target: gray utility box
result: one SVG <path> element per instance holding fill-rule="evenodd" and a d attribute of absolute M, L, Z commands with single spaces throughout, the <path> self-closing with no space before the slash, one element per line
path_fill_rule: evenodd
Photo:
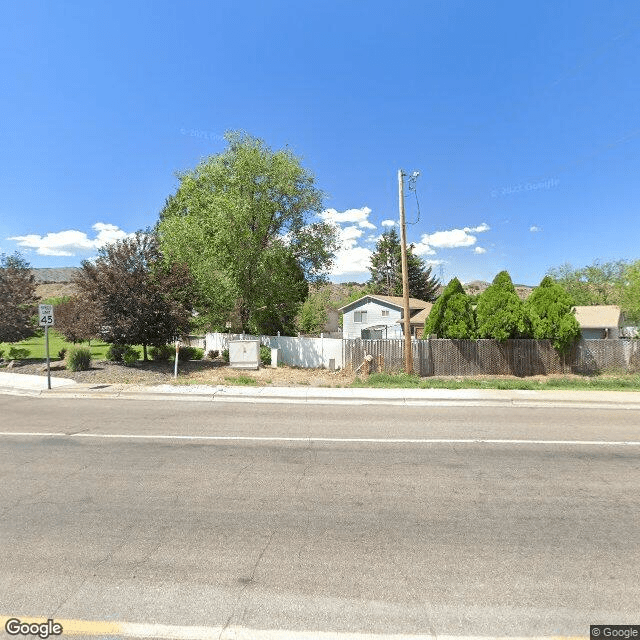
<path fill-rule="evenodd" d="M 229 341 L 229 363 L 232 368 L 241 369 L 251 369 L 258 370 L 260 362 L 260 340 L 236 340 L 234 341 Z"/>

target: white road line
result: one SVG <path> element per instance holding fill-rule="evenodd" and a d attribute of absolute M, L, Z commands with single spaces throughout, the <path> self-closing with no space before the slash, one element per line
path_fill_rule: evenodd
<path fill-rule="evenodd" d="M 565 636 L 510 637 L 490 636 L 461 636 L 421 634 L 385 634 L 284 630 L 272 630 L 252 629 L 241 627 L 217 628 L 195 627 L 182 627 L 163 625 L 149 625 L 126 623 L 122 623 L 122 636 L 140 638 L 148 637 L 161 638 L 171 640 L 207 640 L 215 638 L 217 640 L 570 640 Z M 571 640 L 586 640 L 589 636 L 571 637 Z"/>
<path fill-rule="evenodd" d="M 73 636 L 114 638 L 160 638 L 170 640 L 586 640 L 589 636 L 532 636 L 510 637 L 486 635 L 482 636 L 434 635 L 428 633 L 418 634 L 396 634 L 353 632 L 335 632 L 280 629 L 254 629 L 238 626 L 188 626 L 92 620 L 64 620 L 56 619 L 55 622 L 62 626 L 64 636 Z M 45 620 L 34 618 L 0 616 L 0 623 L 3 628 L 10 619 L 16 619 L 24 623 L 42 624 Z"/>
<path fill-rule="evenodd" d="M 496 439 L 486 438 L 465 438 L 461 439 L 443 438 L 365 438 L 283 436 L 218 436 L 171 434 L 106 434 L 81 432 L 68 434 L 60 432 L 0 432 L 0 436 L 85 438 L 102 439 L 159 440 L 227 442 L 284 442 L 305 443 L 314 442 L 318 443 L 373 444 L 453 444 L 457 445 L 472 444 L 519 445 L 598 446 L 640 446 L 640 441 L 571 440 Z"/>

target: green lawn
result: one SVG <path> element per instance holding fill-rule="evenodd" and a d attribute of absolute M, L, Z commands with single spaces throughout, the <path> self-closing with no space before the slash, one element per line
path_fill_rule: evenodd
<path fill-rule="evenodd" d="M 41 336 L 35 336 L 17 343 L 0 343 L 0 350 L 4 350 L 4 358 L 7 359 L 9 350 L 12 346 L 19 348 L 23 348 L 29 351 L 28 359 L 46 359 L 44 334 Z M 73 343 L 68 342 L 54 330 L 49 330 L 49 353 L 52 360 L 58 359 L 58 354 L 61 349 L 72 347 Z M 90 345 L 87 343 L 77 343 L 76 346 L 90 347 L 92 360 L 106 360 L 106 351 L 110 345 L 97 340 L 92 340 Z M 139 347 L 141 355 L 143 347 Z"/>
<path fill-rule="evenodd" d="M 640 391 L 640 374 L 634 374 L 590 376 L 563 378 L 532 379 L 466 378 L 421 378 L 414 375 L 377 373 L 363 379 L 356 379 L 351 386 L 356 388 L 369 387 L 375 388 L 466 389 L 507 389 L 530 390 L 603 390 Z"/>

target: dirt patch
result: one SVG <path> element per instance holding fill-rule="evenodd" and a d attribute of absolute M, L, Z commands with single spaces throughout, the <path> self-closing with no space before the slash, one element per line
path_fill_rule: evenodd
<path fill-rule="evenodd" d="M 334 372 L 322 369 L 303 369 L 294 367 L 280 366 L 276 368 L 264 367 L 257 370 L 243 370 L 233 369 L 219 360 L 203 360 L 179 363 L 177 384 L 235 385 L 242 384 L 254 384 L 258 386 L 294 386 L 341 387 L 350 385 L 354 378 L 353 374 L 349 374 L 342 371 Z M 64 369 L 59 361 L 51 362 L 51 376 L 72 379 L 80 383 L 105 383 L 150 384 L 174 383 L 174 364 L 169 362 L 140 362 L 133 366 L 129 366 L 105 361 L 94 361 L 89 371 L 72 372 Z M 40 361 L 32 362 L 16 362 L 11 372 L 35 375 L 46 375 L 46 366 Z"/>

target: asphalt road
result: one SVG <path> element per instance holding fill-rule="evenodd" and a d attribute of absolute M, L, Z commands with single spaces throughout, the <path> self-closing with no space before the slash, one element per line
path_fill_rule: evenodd
<path fill-rule="evenodd" d="M 590 623 L 640 623 L 640 417 L 636 412 L 611 410 L 425 407 L 256 405 L 0 397 L 0 615 L 101 621 L 119 620 L 179 625 L 318 632 L 511 636 L 588 635 Z"/>

